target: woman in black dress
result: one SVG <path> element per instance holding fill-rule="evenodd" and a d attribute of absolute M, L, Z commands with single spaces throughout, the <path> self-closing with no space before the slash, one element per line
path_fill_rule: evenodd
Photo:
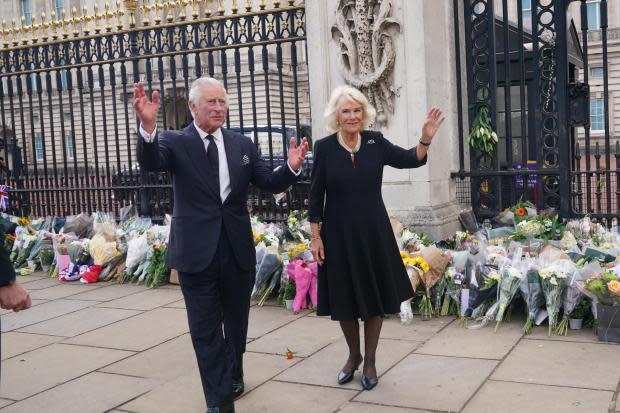
<path fill-rule="evenodd" d="M 379 383 L 375 365 L 375 355 L 384 315 L 398 313 L 401 302 L 414 295 L 402 261 L 382 198 L 381 189 L 384 164 L 399 168 L 415 168 L 425 164 L 427 151 L 436 132 L 443 121 L 442 112 L 435 107 L 430 110 L 424 123 L 418 146 L 407 150 L 392 144 L 379 132 L 363 130 L 374 120 L 376 112 L 359 90 L 345 85 L 334 90 L 325 113 L 328 125 L 335 133 L 315 143 L 309 206 L 309 217 L 312 233 L 312 252 L 319 265 L 317 315 L 330 315 L 332 319 L 339 321 L 349 348 L 349 357 L 338 376 L 338 384 L 344 384 L 352 381 L 354 372 L 364 360 L 362 386 L 368 391 Z M 358 318 L 364 322 L 365 356 L 361 356 Z"/>

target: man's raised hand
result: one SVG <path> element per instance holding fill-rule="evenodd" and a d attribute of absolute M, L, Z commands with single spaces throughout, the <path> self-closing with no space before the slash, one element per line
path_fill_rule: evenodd
<path fill-rule="evenodd" d="M 158 91 L 152 91 L 152 100 L 149 100 L 146 94 L 143 83 L 139 82 L 134 84 L 134 100 L 133 104 L 135 112 L 140 121 L 143 129 L 150 135 L 155 130 L 157 115 L 160 105 L 160 97 Z"/>
<path fill-rule="evenodd" d="M 290 141 L 290 144 L 288 152 L 288 162 L 290 166 L 294 171 L 298 171 L 302 166 L 305 159 L 306 154 L 308 151 L 308 143 L 306 138 L 304 137 L 299 145 L 297 145 L 297 139 L 293 136 Z"/>

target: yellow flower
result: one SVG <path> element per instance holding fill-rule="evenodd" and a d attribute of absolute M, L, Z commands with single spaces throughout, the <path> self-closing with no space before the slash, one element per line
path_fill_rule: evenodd
<path fill-rule="evenodd" d="M 419 256 L 417 256 L 412 259 L 412 266 L 415 266 L 419 268 L 424 272 L 430 271 L 429 270 L 429 266 L 428 264 L 423 257 Z"/>
<path fill-rule="evenodd" d="M 407 252 L 403 251 L 401 251 L 400 254 L 401 258 L 404 260 L 408 258 L 409 258 L 409 256 Z"/>
<path fill-rule="evenodd" d="M 301 251 L 303 252 L 304 251 L 307 249 L 306 244 L 302 243 L 301 243 L 299 244 L 298 244 L 297 248 Z"/>

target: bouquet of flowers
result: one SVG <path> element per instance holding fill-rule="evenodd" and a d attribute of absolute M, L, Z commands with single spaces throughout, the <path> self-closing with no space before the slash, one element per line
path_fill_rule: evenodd
<path fill-rule="evenodd" d="M 151 262 L 144 279 L 145 285 L 149 288 L 154 288 L 168 283 L 171 269 L 166 265 L 165 260 L 167 249 L 167 245 L 164 243 L 155 243 L 152 247 L 152 251 Z"/>
<path fill-rule="evenodd" d="M 585 284 L 585 291 L 592 299 L 594 301 L 601 304 L 609 306 L 620 306 L 620 280 L 616 274 L 613 271 L 609 270 L 590 278 Z"/>
<path fill-rule="evenodd" d="M 496 317 L 496 322 L 495 331 L 497 331 L 499 325 L 503 319 L 505 311 L 515 295 L 519 285 L 524 277 L 524 274 L 521 269 L 522 266 L 520 260 L 520 254 L 514 258 L 512 264 L 504 266 L 500 271 L 500 277 L 498 289 L 499 293 L 499 305 Z"/>
<path fill-rule="evenodd" d="M 96 234 L 91 240 L 89 244 L 89 252 L 94 261 L 94 265 L 86 272 L 81 276 L 80 281 L 83 283 L 93 283 L 99 281 L 99 276 L 102 270 L 102 266 L 119 254 L 115 241 L 107 241 L 105 237 L 101 234 Z"/>
<path fill-rule="evenodd" d="M 302 243 L 307 243 L 310 238 L 309 222 L 307 220 L 307 211 L 306 210 L 302 211 L 291 211 L 288 216 L 287 221 L 287 229 L 289 237 L 293 240 L 298 241 Z"/>
<path fill-rule="evenodd" d="M 406 252 L 402 251 L 401 256 L 411 283 L 412 288 L 415 294 L 415 292 L 422 279 L 423 272 L 429 270 L 428 264 L 421 256 L 412 257 Z M 401 322 L 408 323 L 413 319 L 413 315 L 411 307 L 411 298 L 401 303 L 401 313 L 400 311 Z"/>
<path fill-rule="evenodd" d="M 549 317 L 549 323 L 548 334 L 550 337 L 552 332 L 557 326 L 557 319 L 560 307 L 562 303 L 561 299 L 562 295 L 574 270 L 574 264 L 570 261 L 564 260 L 560 260 L 539 270 L 539 275 L 543 292 L 544 292 L 547 310 Z"/>
<path fill-rule="evenodd" d="M 439 249 L 434 246 L 426 247 L 419 251 L 419 256 L 413 258 L 415 267 L 422 269 L 421 280 L 424 285 L 425 289 L 422 294 L 422 299 L 419 306 L 419 311 L 422 315 L 424 319 L 430 319 L 433 315 L 433 308 L 430 291 L 442 277 L 449 261 L 450 257 L 443 255 Z"/>
<path fill-rule="evenodd" d="M 591 277 L 595 275 L 603 272 L 599 263 L 596 261 L 589 263 L 582 268 L 574 272 L 574 274 L 570 282 L 565 291 L 563 302 L 563 315 L 562 319 L 558 325 L 556 332 L 559 335 L 567 335 L 568 329 L 569 317 L 583 296 L 582 289 L 577 285 L 582 284 Z"/>
<path fill-rule="evenodd" d="M 532 262 L 527 269 L 525 277 L 521 281 L 519 287 L 520 292 L 526 304 L 528 313 L 526 322 L 523 327 L 524 334 L 530 334 L 532 330 L 535 320 L 540 310 L 540 308 L 545 302 L 545 296 L 543 292 L 537 268 Z"/>
<path fill-rule="evenodd" d="M 527 239 L 530 240 L 541 235 L 544 231 L 544 227 L 539 221 L 534 219 L 528 220 L 523 220 L 519 222 L 516 226 L 516 230 L 513 235 L 513 239 L 518 240 L 523 240 Z"/>
<path fill-rule="evenodd" d="M 460 305 L 462 284 L 465 276 L 454 267 L 448 267 L 444 275 L 446 286 L 446 291 L 440 312 L 440 315 L 445 316 L 451 314 L 459 316 L 461 313 Z"/>
<path fill-rule="evenodd" d="M 401 238 L 402 248 L 409 252 L 413 252 L 418 251 L 423 248 L 432 244 L 432 241 L 424 234 L 419 235 L 416 233 L 408 229 L 404 229 L 400 238 Z"/>

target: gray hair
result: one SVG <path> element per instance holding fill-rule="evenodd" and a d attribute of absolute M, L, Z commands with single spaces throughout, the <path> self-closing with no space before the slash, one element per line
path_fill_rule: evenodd
<path fill-rule="evenodd" d="M 355 88 L 350 86 L 339 86 L 333 90 L 327 107 L 324 113 L 328 128 L 332 131 L 338 131 L 340 128 L 338 122 L 338 109 L 342 101 L 351 101 L 359 104 L 362 106 L 363 114 L 363 126 L 364 130 L 369 124 L 373 123 L 376 116 L 376 109 L 371 105 L 366 97 L 362 92 Z"/>
<path fill-rule="evenodd" d="M 226 102 L 228 103 L 228 95 L 224 86 L 220 81 L 214 78 L 208 76 L 204 76 L 193 81 L 190 87 L 189 94 L 189 102 L 193 102 L 195 106 L 198 105 L 201 97 L 202 97 L 202 88 L 208 85 L 221 87 L 225 93 Z"/>

